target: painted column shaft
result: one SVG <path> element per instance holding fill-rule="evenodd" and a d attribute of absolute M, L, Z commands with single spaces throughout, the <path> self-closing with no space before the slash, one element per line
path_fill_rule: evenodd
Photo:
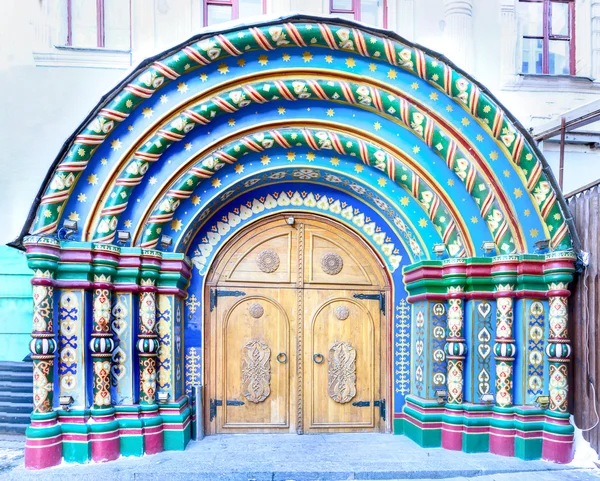
<path fill-rule="evenodd" d="M 466 351 L 466 345 L 464 337 L 464 306 L 462 298 L 450 298 L 448 303 L 447 331 L 448 335 L 445 346 L 447 357 L 447 392 L 449 404 L 463 404 L 464 379 L 464 363 Z M 450 292 L 454 292 L 451 287 Z"/>
<path fill-rule="evenodd" d="M 513 370 L 516 348 L 513 337 L 513 321 L 514 313 L 512 297 L 498 297 L 496 305 L 496 343 L 494 347 L 496 366 L 496 405 L 503 407 L 510 407 L 513 403 Z"/>
<path fill-rule="evenodd" d="M 37 269 L 32 280 L 34 305 L 33 316 L 33 330 L 31 336 L 30 349 L 33 361 L 33 414 L 49 413 L 53 411 L 54 377 L 54 364 L 56 349 L 53 328 L 54 295 L 53 280 L 53 271 Z"/>
<path fill-rule="evenodd" d="M 138 342 L 139 360 L 140 380 L 139 403 L 148 405 L 155 404 L 156 385 L 157 381 L 156 368 L 156 359 L 158 348 L 158 344 L 156 330 L 156 290 L 153 280 L 142 281 L 142 285 L 139 296 L 139 329 Z"/>
<path fill-rule="evenodd" d="M 90 344 L 90 349 L 92 353 L 93 371 L 94 384 L 93 389 L 94 396 L 93 401 L 94 408 L 104 408 L 112 406 L 110 379 L 112 353 L 114 345 L 110 328 L 111 298 L 110 284 L 105 283 L 110 282 L 110 278 L 96 277 L 96 281 L 95 288 L 93 292 L 93 325 Z"/>
<path fill-rule="evenodd" d="M 571 349 L 568 336 L 568 301 L 567 297 L 558 296 L 549 298 L 549 321 L 550 333 L 546 350 L 549 362 L 550 379 L 549 383 L 550 405 L 550 410 L 555 412 L 568 413 L 568 364 L 570 361 Z"/>

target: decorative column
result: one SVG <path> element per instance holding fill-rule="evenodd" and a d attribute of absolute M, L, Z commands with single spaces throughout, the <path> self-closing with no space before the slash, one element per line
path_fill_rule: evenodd
<path fill-rule="evenodd" d="M 546 350 L 549 362 L 550 378 L 549 390 L 550 394 L 550 402 L 549 409 L 555 412 L 568 413 L 568 364 L 570 361 L 571 349 L 568 336 L 568 312 L 567 308 L 568 300 L 566 296 L 551 296 L 549 299 L 549 325 L 550 333 Z M 565 284 L 559 283 L 550 285 L 550 290 L 554 291 L 559 290 L 566 290 L 567 286 Z"/>
<path fill-rule="evenodd" d="M 568 297 L 571 293 L 568 289 L 574 270 L 574 263 L 576 259 L 572 252 L 556 252 L 547 254 L 544 273 L 548 284 L 549 310 L 549 336 L 546 348 L 549 364 L 549 394 L 550 400 L 549 409 L 546 413 L 546 420 L 543 437 L 542 458 L 566 464 L 572 460 L 573 427 L 569 424 L 568 399 L 569 381 L 568 368 L 570 360 L 571 350 L 568 333 Z"/>
<path fill-rule="evenodd" d="M 514 287 L 508 284 L 498 286 L 497 294 L 499 295 L 496 302 L 496 342 L 494 346 L 494 350 L 496 365 L 496 405 L 502 407 L 510 407 L 513 403 L 513 367 L 516 351 L 515 341 L 513 337 L 513 321 L 514 317 L 512 292 Z"/>
<path fill-rule="evenodd" d="M 91 438 L 92 442 L 92 460 L 97 461 L 105 461 L 117 459 L 120 455 L 118 431 L 120 427 L 115 419 L 115 411 L 112 406 L 111 387 L 111 361 L 114 344 L 110 323 L 112 279 L 116 272 L 120 248 L 105 244 L 93 244 L 92 248 L 93 256 L 93 299 L 92 303 L 93 309 L 91 339 L 89 345 L 91 353 L 93 377 L 93 403 L 91 411 L 94 422 Z"/>
<path fill-rule="evenodd" d="M 137 383 L 138 360 L 136 356 L 136 344 L 135 329 L 138 322 L 137 311 L 140 272 L 142 261 L 142 252 L 141 248 L 122 247 L 113 285 L 111 313 L 111 325 L 117 344 L 113 352 L 111 369 L 113 382 L 112 397 L 121 435 L 121 455 L 126 456 L 142 456 L 144 452 L 144 423 L 140 416 L 140 406 L 135 404 L 139 390 Z"/>
<path fill-rule="evenodd" d="M 466 278 L 466 259 L 448 259 L 443 262 L 443 276 L 447 289 L 447 296 L 448 302 L 447 315 L 446 342 L 445 347 L 447 363 L 447 401 L 443 418 L 442 433 L 442 447 L 454 450 L 461 450 L 464 421 L 463 397 L 464 393 L 464 372 L 467 347 L 464 336 L 464 289 Z"/>
<path fill-rule="evenodd" d="M 506 456 L 514 456 L 515 450 L 514 436 L 516 435 L 514 410 L 512 406 L 514 401 L 514 388 L 513 384 L 516 349 L 513 330 L 514 316 L 514 309 L 513 300 L 516 283 L 519 260 L 518 256 L 505 255 L 493 257 L 492 274 L 493 282 L 495 286 L 496 308 L 496 322 L 494 352 L 496 379 L 495 405 L 490 428 L 490 452 Z"/>
<path fill-rule="evenodd" d="M 191 276 L 191 264 L 189 260 L 184 254 L 174 253 L 163 253 L 160 274 L 158 282 L 157 309 L 158 355 L 156 359 L 157 365 L 157 392 L 168 394 L 168 400 L 159 404 L 159 411 L 164 423 L 164 450 L 183 450 L 191 436 L 191 402 L 183 391 L 183 368 L 182 363 L 183 345 L 183 301 L 187 294 L 186 290 Z"/>
<path fill-rule="evenodd" d="M 34 408 L 31 417 L 31 424 L 26 431 L 25 466 L 29 469 L 40 469 L 60 464 L 62 458 L 62 436 L 60 427 L 57 423 L 57 413 L 53 410 L 54 378 L 54 366 L 56 345 L 53 322 L 54 312 L 54 273 L 57 268 L 60 255 L 60 245 L 57 240 L 46 237 L 29 236 L 24 239 L 29 267 L 35 272 L 32 280 L 33 290 L 33 326 L 30 345 L 33 363 L 33 400 Z"/>
<path fill-rule="evenodd" d="M 156 360 L 159 345 L 158 341 L 156 319 L 156 304 L 157 280 L 159 276 L 161 257 L 160 251 L 146 249 L 142 249 L 141 269 L 140 273 L 138 338 L 137 347 L 139 355 L 139 372 L 140 376 L 139 397 L 140 412 L 143 419 L 144 429 L 144 450 L 147 455 L 163 451 L 163 431 L 162 420 L 158 414 L 158 406 L 156 402 L 157 379 Z"/>
<path fill-rule="evenodd" d="M 448 364 L 447 365 L 448 404 L 463 404 L 464 377 L 463 375 L 464 367 L 464 362 L 467 348 L 464 337 L 464 308 L 462 296 L 464 290 L 460 287 L 450 287 L 448 290 L 448 308 L 447 327 L 446 350 Z"/>
<path fill-rule="evenodd" d="M 444 14 L 445 27 L 444 31 L 445 43 L 446 47 L 444 53 L 455 63 L 461 68 L 468 72 L 473 72 L 474 66 L 474 49 L 473 26 L 473 9 L 472 0 L 444 0 L 445 9 Z"/>

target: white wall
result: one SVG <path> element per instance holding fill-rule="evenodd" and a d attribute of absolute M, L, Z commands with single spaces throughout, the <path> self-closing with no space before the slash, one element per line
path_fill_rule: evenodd
<path fill-rule="evenodd" d="M 60 18 L 56 9 L 62 0 L 1 0 L 0 5 L 0 142 L 2 146 L 0 157 L 0 226 L 0 242 L 7 242 L 17 235 L 49 166 L 66 138 L 71 134 L 103 94 L 110 90 L 131 68 L 145 58 L 184 40 L 199 31 L 202 21 L 202 0 L 132 0 L 133 20 L 133 49 L 130 60 L 128 54 L 103 59 L 103 64 L 112 68 L 95 68 L 36 65 L 34 52 L 42 52 L 41 57 L 51 59 L 46 65 L 53 65 L 53 55 L 60 53 L 54 47 L 56 24 Z M 468 38 L 452 38 L 444 8 L 456 0 L 389 0 L 390 26 L 398 26 L 399 33 L 425 46 L 443 53 L 455 42 L 467 45 L 467 59 L 454 59 L 472 64 L 471 73 L 484 84 L 528 127 L 552 118 L 567 110 L 598 98 L 598 84 L 585 79 L 575 82 L 570 79 L 543 79 L 525 83 L 519 77 L 502 75 L 516 50 L 505 47 L 512 45 L 505 37 L 508 30 L 515 28 L 510 12 L 515 0 L 472 0 L 472 9 L 467 20 L 473 34 Z M 568 152 L 564 191 L 570 191 L 600 176 L 600 161 L 596 152 Z M 577 0 L 578 26 L 578 74 L 589 75 L 593 73 L 590 4 L 599 0 Z M 293 10 L 316 14 L 325 13 L 329 0 L 268 0 L 267 11 L 274 15 L 283 15 Z M 547 155 L 553 166 L 557 163 L 558 153 L 550 151 Z"/>

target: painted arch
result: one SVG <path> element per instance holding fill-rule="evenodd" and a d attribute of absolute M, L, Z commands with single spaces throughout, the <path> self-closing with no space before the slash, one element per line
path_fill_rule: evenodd
<path fill-rule="evenodd" d="M 239 26 L 223 32 L 203 34 L 145 62 L 107 96 L 61 150 L 41 190 L 22 234 L 53 234 L 64 218 L 80 219 L 80 240 L 111 244 L 118 229 L 132 230 L 137 245 L 155 247 L 165 224 L 179 219 L 178 205 L 207 183 L 218 169 L 231 162 L 243 167 L 243 155 L 276 147 L 291 149 L 301 143 L 314 153 L 326 149 L 361 159 L 367 170 L 380 169 L 424 209 L 414 224 L 432 223 L 448 247 L 450 258 L 481 254 L 480 246 L 469 243 L 469 232 L 486 229 L 485 236 L 496 243 L 498 254 L 531 253 L 537 240 L 549 238 L 553 249 L 570 248 L 572 243 L 567 214 L 549 168 L 525 131 L 483 87 L 442 57 L 389 33 L 341 21 L 295 16 L 252 26 Z M 261 122 L 250 121 L 244 130 L 239 125 L 258 114 Z M 360 123 L 344 120 L 358 116 Z"/>
<path fill-rule="evenodd" d="M 32 348 L 35 363 L 45 364 L 58 350 L 58 381 L 46 378 L 50 394 L 34 409 L 33 421 L 52 418 L 52 389 L 72 396 L 78 408 L 102 409 L 132 417 L 132 402 L 152 411 L 155 391 L 168 393 L 171 399 L 153 419 L 171 426 L 170 446 L 185 447 L 189 436 L 191 394 L 202 382 L 202 339 L 205 281 L 213 260 L 229 239 L 258 220 L 276 212 L 308 212 L 326 216 L 350 228 L 367 242 L 386 268 L 391 281 L 390 346 L 394 366 L 388 399 L 394 432 L 403 432 L 424 445 L 440 445 L 469 450 L 441 428 L 440 413 L 452 415 L 467 401 L 481 411 L 484 396 L 495 386 L 498 414 L 490 408 L 479 419 L 514 414 L 515 405 L 528 407 L 528 430 L 548 425 L 547 458 L 566 462 L 560 447 L 572 440 L 563 385 L 567 385 L 568 338 L 566 306 L 578 242 L 566 205 L 548 166 L 526 131 L 485 88 L 442 56 L 385 31 L 339 19 L 298 15 L 201 34 L 142 63 L 129 77 L 107 94 L 65 145 L 50 168 L 15 247 L 26 247 L 38 294 L 35 307 Z M 51 302 L 56 297 L 59 324 L 78 330 L 70 339 L 61 332 L 55 345 Z M 454 391 L 449 408 L 440 407 L 434 384 Z M 552 402 L 548 412 L 530 410 L 538 396 L 549 394 Z M 79 230 L 66 239 L 62 225 L 65 220 L 77 221 Z M 504 436 L 494 448 L 489 431 L 488 449 L 504 449 L 517 438 Z M 131 234 L 129 245 L 117 244 L 117 230 Z M 541 444 L 532 442 L 528 456 L 541 457 Z M 50 466 L 57 459 L 28 462 L 28 466 Z M 86 363 L 94 366 L 86 384 Z M 156 365 L 149 367 L 148 358 L 156 354 Z M 549 241 L 546 248 L 535 247 L 542 239 Z M 173 240 L 168 246 L 160 242 L 165 235 Z M 62 356 L 71 347 L 77 355 Z M 444 243 L 443 255 L 434 249 Z"/>

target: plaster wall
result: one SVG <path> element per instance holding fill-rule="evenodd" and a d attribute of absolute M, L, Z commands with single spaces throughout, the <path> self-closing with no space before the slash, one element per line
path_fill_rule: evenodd
<path fill-rule="evenodd" d="M 5 0 L 0 5 L 0 87 L 4 93 L 0 98 L 0 165 L 3 173 L 0 180 L 0 224 L 0 243 L 8 242 L 17 235 L 49 166 L 64 141 L 76 128 L 101 97 L 113 87 L 130 69 L 144 58 L 159 52 L 197 33 L 202 26 L 202 0 L 132 0 L 132 52 L 116 59 L 101 58 L 102 52 L 87 52 L 87 59 L 79 60 L 78 67 L 68 66 L 69 62 L 59 59 L 41 65 L 35 52 L 56 53 L 59 41 L 61 1 Z M 445 8 L 456 0 L 388 0 L 389 26 L 424 46 L 447 54 L 452 43 L 468 44 L 473 66 L 471 73 L 492 91 L 527 128 L 553 118 L 567 110 L 597 99 L 599 85 L 589 79 L 553 78 L 526 79 L 514 75 L 507 80 L 503 75 L 506 65 L 519 65 L 517 38 L 507 39 L 506 32 L 518 27 L 514 16 L 515 0 L 472 0 L 472 35 L 467 38 L 453 38 L 448 33 L 448 20 Z M 590 0 L 577 0 L 577 74 L 584 76 L 592 75 L 592 24 Z M 588 183 L 599 176 L 596 154 L 568 152 L 565 174 L 567 192 Z M 329 0 L 266 0 L 267 12 L 276 16 L 298 11 L 314 14 L 326 13 Z M 558 154 L 550 153 L 553 165 Z"/>

